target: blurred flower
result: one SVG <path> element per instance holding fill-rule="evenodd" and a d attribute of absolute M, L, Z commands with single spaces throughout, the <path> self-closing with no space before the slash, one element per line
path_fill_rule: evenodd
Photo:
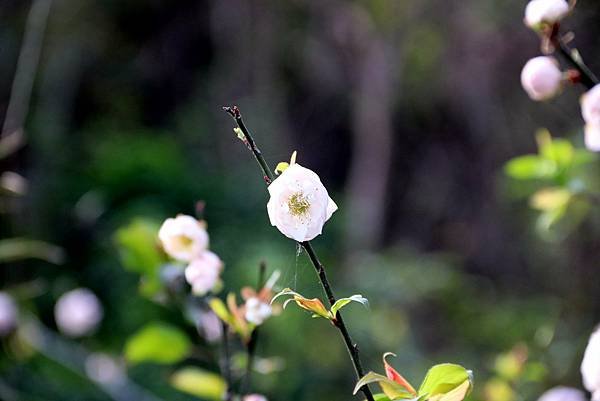
<path fill-rule="evenodd" d="M 168 218 L 160 228 L 158 236 L 166 253 L 172 257 L 180 261 L 189 262 L 198 257 L 208 248 L 209 238 L 204 222 L 199 221 L 190 216 L 184 215 L 179 215 L 175 218 Z"/>
<path fill-rule="evenodd" d="M 584 393 L 577 389 L 566 387 L 556 387 L 549 390 L 542 394 L 538 401 L 587 401 Z"/>
<path fill-rule="evenodd" d="M 600 125 L 600 85 L 596 85 L 581 97 L 581 105 L 582 115 L 586 123 L 594 125 Z"/>
<path fill-rule="evenodd" d="M 101 353 L 95 353 L 88 356 L 85 361 L 85 370 L 88 377 L 94 381 L 105 384 L 113 384 L 121 382 L 125 379 L 125 374 L 121 366 L 117 362 L 117 361 L 108 355 Z"/>
<path fill-rule="evenodd" d="M 201 312 L 198 318 L 197 324 L 198 328 L 202 335 L 208 342 L 213 343 L 219 341 L 222 335 L 222 326 L 220 321 L 218 317 L 211 311 L 209 312 Z"/>
<path fill-rule="evenodd" d="M 586 124 L 584 130 L 585 138 L 584 136 L 586 146 L 589 150 L 597 152 L 600 151 L 600 125 L 594 124 Z"/>
<path fill-rule="evenodd" d="M 65 334 L 72 337 L 79 337 L 91 333 L 99 324 L 103 316 L 103 309 L 97 297 L 89 290 L 85 288 L 78 288 L 62 295 L 57 302 L 54 309 L 56 323 L 60 331 Z"/>
<path fill-rule="evenodd" d="M 243 397 L 243 401 L 267 401 L 267 399 L 265 396 L 258 394 L 248 394 Z"/>
<path fill-rule="evenodd" d="M 592 393 L 592 401 L 596 401 L 600 400 L 600 329 L 597 329 L 591 336 L 585 352 L 581 366 L 581 372 L 585 388 Z"/>
<path fill-rule="evenodd" d="M 223 263 L 219 257 L 215 253 L 208 251 L 204 251 L 200 256 L 195 259 L 189 264 L 185 270 L 185 276 L 187 281 L 192 287 L 192 292 L 196 295 L 203 295 L 215 287 L 215 286 L 219 281 L 220 274 L 223 267 Z"/>
<path fill-rule="evenodd" d="M 0 292 L 0 337 L 5 336 L 11 332 L 16 327 L 17 319 L 17 308 L 13 300 L 9 295 L 4 292 Z"/>
<path fill-rule="evenodd" d="M 271 224 L 277 227 L 281 233 L 288 237 L 300 242 L 311 240 L 321 233 L 324 224 L 337 209 L 337 206 L 329 196 L 327 191 L 316 174 L 312 171 L 292 162 L 291 165 L 283 170 L 282 174 L 271 183 L 268 188 L 270 199 L 267 205 L 267 210 Z"/>
<path fill-rule="evenodd" d="M 524 89 L 532 100 L 540 101 L 550 99 L 560 92 L 562 84 L 563 75 L 555 58 L 544 56 L 540 56 L 529 60 L 525 65 L 521 74 L 521 82 Z"/>
<path fill-rule="evenodd" d="M 525 21 L 526 25 L 536 30 L 541 25 L 545 23 L 549 24 L 553 24 L 560 21 L 562 19 L 569 13 L 569 4 L 564 0 L 532 0 L 527 4 L 525 11 Z"/>
<path fill-rule="evenodd" d="M 245 317 L 247 321 L 253 324 L 257 325 L 261 324 L 272 315 L 272 309 L 270 304 L 261 300 L 257 297 L 252 297 L 247 299 L 245 305 Z"/>

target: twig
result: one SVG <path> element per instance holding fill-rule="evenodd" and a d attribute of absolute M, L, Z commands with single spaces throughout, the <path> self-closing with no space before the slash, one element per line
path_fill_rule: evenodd
<path fill-rule="evenodd" d="M 237 106 L 222 108 L 234 118 L 239 128 L 245 136 L 244 141 L 255 157 L 268 183 L 274 180 L 274 176 L 262 154 L 258 148 L 252 136 L 242 120 L 241 112 Z M 364 375 L 364 373 L 360 359 L 358 347 L 352 340 L 345 324 L 339 311 L 336 317 L 336 326 L 342 335 L 344 342 L 352 361 L 357 379 L 360 380 Z M 299 243 L 306 251 L 318 276 L 323 289 L 327 296 L 330 305 L 335 304 L 336 300 L 326 275 L 325 269 L 316 254 L 309 241 Z M 375 401 L 367 384 L 360 389 L 368 401 Z"/>
<path fill-rule="evenodd" d="M 15 75 L 13 82 L 9 101 L 1 134 L 1 137 L 5 137 L 22 128 L 28 111 L 31 94 L 41 51 L 43 40 L 52 1 L 53 0 L 34 0 L 27 18 L 25 33 L 18 60 Z"/>
<path fill-rule="evenodd" d="M 590 89 L 597 85 L 600 81 L 598 79 L 582 60 L 579 56 L 575 56 L 572 49 L 570 49 L 566 42 L 560 34 L 558 23 L 553 28 L 550 34 L 550 39 L 553 45 L 567 62 L 580 73 L 580 82 L 588 89 Z"/>

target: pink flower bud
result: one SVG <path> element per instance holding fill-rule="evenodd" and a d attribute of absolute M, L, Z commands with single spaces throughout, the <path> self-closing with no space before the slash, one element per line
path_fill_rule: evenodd
<path fill-rule="evenodd" d="M 83 288 L 78 288 L 62 295 L 57 302 L 55 306 L 55 319 L 58 327 L 62 333 L 72 337 L 79 337 L 89 334 L 96 329 L 103 316 L 103 309 L 97 297 L 90 290 Z"/>
<path fill-rule="evenodd" d="M 545 23 L 549 24 L 553 24 L 563 19 L 570 11 L 569 6 L 566 0 L 533 0 L 528 3 L 525 12 L 525 24 L 533 29 L 537 29 L 541 25 Z"/>
<path fill-rule="evenodd" d="M 596 126 L 600 126 L 600 85 L 597 85 L 584 94 L 581 98 L 581 105 L 582 115 L 584 119 L 587 124 L 591 124 Z"/>
<path fill-rule="evenodd" d="M 540 101 L 550 99 L 560 92 L 562 84 L 563 75 L 556 60 L 553 57 L 541 56 L 532 59 L 527 62 L 524 67 L 521 74 L 521 82 L 524 89 L 532 100 Z"/>
<path fill-rule="evenodd" d="M 539 401 L 587 401 L 584 393 L 580 390 L 574 388 L 564 387 L 555 387 L 542 394 L 538 400 Z"/>
<path fill-rule="evenodd" d="M 248 394 L 243 397 L 243 401 L 267 401 L 267 399 L 265 396 L 258 394 Z"/>
<path fill-rule="evenodd" d="M 591 336 L 584 354 L 581 366 L 581 372 L 584 386 L 592 395 L 592 400 L 595 401 L 600 400 L 600 329 L 597 329 Z"/>
<path fill-rule="evenodd" d="M 7 335 L 16 327 L 17 319 L 17 308 L 12 298 L 7 294 L 3 292 L 0 292 L 0 337 Z"/>

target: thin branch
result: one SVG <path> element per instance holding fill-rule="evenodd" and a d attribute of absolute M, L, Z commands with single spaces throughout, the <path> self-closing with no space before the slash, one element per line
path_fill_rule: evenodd
<path fill-rule="evenodd" d="M 244 141 L 253 154 L 261 168 L 266 179 L 267 183 L 273 181 L 274 177 L 266 161 L 262 155 L 249 131 L 243 122 L 241 114 L 237 106 L 225 107 L 223 109 L 234 118 L 239 128 L 245 136 Z M 352 340 L 345 324 L 339 311 L 338 311 L 335 324 L 343 338 L 344 342 L 353 364 L 357 379 L 360 380 L 364 375 L 364 373 L 360 359 L 358 346 Z M 323 289 L 327 296 L 330 305 L 335 304 L 336 300 L 326 275 L 324 267 L 317 256 L 309 241 L 299 243 L 306 251 L 318 276 Z M 374 401 L 372 393 L 366 384 L 361 389 L 368 401 Z"/>
<path fill-rule="evenodd" d="M 34 0 L 27 18 L 25 33 L 18 60 L 15 75 L 13 82 L 9 101 L 1 134 L 2 138 L 22 129 L 28 112 L 30 99 L 38 65 L 48 18 L 51 6 L 52 0 Z"/>
<path fill-rule="evenodd" d="M 586 64 L 582 61 L 580 56 L 574 54 L 574 50 L 569 47 L 566 42 L 560 34 L 558 30 L 558 25 L 556 25 L 550 35 L 550 39 L 555 48 L 568 63 L 572 67 L 576 69 L 580 74 L 580 81 L 587 89 L 591 89 L 600 82 L 593 72 L 588 68 Z"/>

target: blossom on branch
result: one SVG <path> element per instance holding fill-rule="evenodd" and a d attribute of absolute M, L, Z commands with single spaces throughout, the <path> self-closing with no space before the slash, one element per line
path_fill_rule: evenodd
<path fill-rule="evenodd" d="M 544 24 L 553 24 L 558 22 L 564 18 L 569 13 L 570 9 L 569 5 L 566 0 L 532 0 L 527 4 L 525 11 L 525 24 L 533 29 L 537 29 Z"/>
<path fill-rule="evenodd" d="M 556 59 L 552 57 L 540 56 L 529 60 L 525 65 L 521 74 L 521 82 L 524 89 L 532 100 L 541 101 L 551 99 L 561 91 L 563 79 L 563 74 Z"/>
<path fill-rule="evenodd" d="M 220 274 L 223 268 L 223 263 L 219 257 L 214 253 L 210 251 L 204 251 L 187 266 L 185 270 L 185 276 L 186 280 L 192 287 L 192 292 L 196 295 L 202 296 L 214 288 L 220 282 Z"/>
<path fill-rule="evenodd" d="M 322 233 L 322 229 L 325 223 L 337 209 L 337 205 L 329 196 L 318 175 L 309 169 L 296 164 L 293 156 L 290 166 L 286 166 L 282 173 L 268 187 L 270 198 L 267 205 L 267 210 L 271 224 L 279 229 L 282 234 L 299 242 L 309 241 Z"/>
<path fill-rule="evenodd" d="M 175 218 L 168 218 L 160 228 L 158 236 L 165 252 L 170 256 L 180 261 L 189 262 L 198 257 L 207 249 L 209 242 L 209 237 L 206 228 L 205 223 L 197 220 L 191 216 L 183 215 L 179 215 Z"/>

